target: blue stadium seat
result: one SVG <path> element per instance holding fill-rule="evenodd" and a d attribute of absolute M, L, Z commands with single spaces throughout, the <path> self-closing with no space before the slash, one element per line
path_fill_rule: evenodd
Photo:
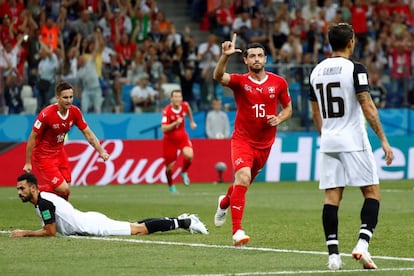
<path fill-rule="evenodd" d="M 130 95 L 131 93 L 132 88 L 133 90 L 134 85 L 133 85 L 127 84 L 129 85 L 123 85 L 122 88 L 122 101 L 124 109 L 124 112 L 127 113 L 133 112 L 133 105 L 132 100 Z"/>

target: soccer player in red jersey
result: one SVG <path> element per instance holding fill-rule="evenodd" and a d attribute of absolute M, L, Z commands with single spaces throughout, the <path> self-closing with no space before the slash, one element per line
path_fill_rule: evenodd
<path fill-rule="evenodd" d="M 83 134 L 87 140 L 98 152 L 101 158 L 105 161 L 109 158 L 109 154 L 102 148 L 99 141 L 85 121 L 79 108 L 72 105 L 74 94 L 73 88 L 68 82 L 59 82 L 56 87 L 56 95 L 57 103 L 49 105 L 39 112 L 33 125 L 32 130 L 28 139 L 26 149 L 26 160 L 23 170 L 27 172 L 32 172 L 32 163 L 34 168 L 38 173 L 41 178 L 39 185 L 39 190 L 54 193 L 68 200 L 70 192 L 71 172 L 67 155 L 64 149 L 64 143 L 65 137 L 73 125 L 76 125 Z"/>
<path fill-rule="evenodd" d="M 192 162 L 194 154 L 191 141 L 190 140 L 188 134 L 185 129 L 185 116 L 189 117 L 191 129 L 195 129 L 197 126 L 193 118 L 192 110 L 190 106 L 187 102 L 183 102 L 183 98 L 181 90 L 172 90 L 170 98 L 171 103 L 164 108 L 162 115 L 162 123 L 161 127 L 163 134 L 163 154 L 166 170 L 166 176 L 169 189 L 172 193 L 176 193 L 177 191 L 173 181 L 172 171 L 176 160 L 178 149 L 183 154 L 184 158 L 181 174 L 184 184 L 188 186 L 190 182 L 187 172 Z"/>
<path fill-rule="evenodd" d="M 253 181 L 266 162 L 275 139 L 277 126 L 291 117 L 292 113 L 291 101 L 286 80 L 276 74 L 265 71 L 266 57 L 265 48 L 259 43 L 248 44 L 243 56 L 244 62 L 248 68 L 248 72 L 244 74 L 230 74 L 225 72 L 230 55 L 243 52 L 235 47 L 237 34 L 233 34 L 232 41 L 226 41 L 222 43 L 222 53 L 214 72 L 214 79 L 223 85 L 232 89 L 237 107 L 234 130 L 231 140 L 231 156 L 235 177 L 234 182 L 228 189 L 226 195 L 220 196 L 215 217 L 215 225 L 220 226 L 224 224 L 229 206 L 232 220 L 233 245 L 240 246 L 246 244 L 251 238 L 245 234 L 241 224 L 244 212 L 246 192 Z"/>

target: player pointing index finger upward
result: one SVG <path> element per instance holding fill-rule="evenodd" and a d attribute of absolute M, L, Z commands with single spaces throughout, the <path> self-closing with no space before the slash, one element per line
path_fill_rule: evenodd
<path fill-rule="evenodd" d="M 258 43 L 248 44 L 244 52 L 236 47 L 237 34 L 233 34 L 232 41 L 226 41 L 222 43 L 222 52 L 213 75 L 214 79 L 223 85 L 229 87 L 233 92 L 237 108 L 234 131 L 231 138 L 231 157 L 235 176 L 234 183 L 228 187 L 226 195 L 220 196 L 214 220 L 217 227 L 224 224 L 229 207 L 230 209 L 232 223 L 233 245 L 240 246 L 245 244 L 251 239 L 242 228 L 242 221 L 245 204 L 245 196 L 248 189 L 259 172 L 263 167 L 267 160 L 276 135 L 277 126 L 291 117 L 292 113 L 291 99 L 288 90 L 288 85 L 285 79 L 273 73 L 265 71 L 266 55 L 264 46 Z M 249 72 L 243 74 L 229 73 L 225 72 L 229 58 L 236 53 L 243 53 L 243 59 Z"/>

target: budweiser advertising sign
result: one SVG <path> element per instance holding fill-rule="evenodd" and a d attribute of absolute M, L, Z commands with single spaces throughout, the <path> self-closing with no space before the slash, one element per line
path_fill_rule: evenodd
<path fill-rule="evenodd" d="M 86 140 L 74 140 L 65 142 L 65 147 L 72 169 L 72 185 L 76 186 L 87 185 L 132 184 L 141 184 L 166 183 L 164 163 L 162 156 L 162 140 L 107 140 L 102 142 L 102 146 L 110 155 L 110 159 L 104 162 L 94 148 L 88 144 Z M 218 174 L 215 170 L 215 163 L 220 162 L 226 163 L 227 169 L 223 174 L 223 181 L 228 182 L 232 181 L 233 176 L 230 158 L 230 143 L 229 139 L 215 140 L 198 139 L 193 141 L 195 156 L 189 171 L 190 178 L 193 183 L 202 182 L 215 182 L 219 180 Z M 2 168 L 8 168 L 0 186 L 14 186 L 18 175 L 22 173 L 24 163 L 26 143 L 22 143 L 13 146 L 2 152 L 0 156 L 0 164 Z M 182 163 L 182 156 L 179 156 L 174 168 L 173 177 L 177 183 L 181 183 L 180 175 Z"/>

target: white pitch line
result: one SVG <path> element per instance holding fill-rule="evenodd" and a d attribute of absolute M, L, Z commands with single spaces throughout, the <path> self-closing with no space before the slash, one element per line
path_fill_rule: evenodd
<path fill-rule="evenodd" d="M 288 253 L 304 254 L 317 255 L 327 255 L 327 252 L 315 251 L 294 250 L 288 249 L 267 248 L 253 247 L 236 247 L 228 245 L 217 245 L 211 244 L 193 243 L 175 242 L 163 241 L 145 240 L 133 239 L 110 237 L 84 236 L 67 236 L 67 238 L 81 239 L 98 240 L 112 241 L 134 243 L 150 244 L 171 245 L 180 246 L 197 247 L 212 248 L 229 249 L 238 250 L 261 251 L 265 252 Z M 399 261 L 403 261 L 414 262 L 414 258 L 399 257 L 383 256 L 372 256 L 372 258 L 378 259 Z M 11 233 L 11 231 L 4 231 L 0 230 L 0 233 L 7 234 Z M 342 253 L 339 255 L 344 256 L 351 257 L 351 254 L 346 254 Z"/>
<path fill-rule="evenodd" d="M 284 271 L 252 272 L 235 273 L 215 274 L 194 274 L 178 275 L 181 276 L 238 276 L 261 275 L 284 275 L 291 274 L 295 275 L 312 274 L 323 274 L 328 273 L 330 274 L 334 272 L 336 273 L 340 273 L 373 272 L 396 271 L 414 271 L 414 268 L 384 268 L 382 269 L 369 270 L 365 269 L 343 270 L 338 270 L 334 271 L 326 269 L 327 270 L 306 270 L 288 271 Z"/>
<path fill-rule="evenodd" d="M 318 255 L 327 255 L 327 252 L 315 251 L 292 250 L 288 249 L 265 248 L 255 247 L 239 247 L 223 245 L 219 245 L 196 243 L 170 242 L 168 241 L 154 241 L 146 240 L 130 239 L 126 239 L 110 237 L 102 237 L 80 236 L 69 236 L 70 238 L 91 239 L 96 240 L 117 241 L 137 243 L 168 245 L 184 246 L 193 247 L 215 248 L 228 249 L 242 250 L 259 251 L 269 252 L 286 253 L 307 254 Z M 372 256 L 372 258 L 379 259 L 401 261 L 405 261 L 414 262 L 414 258 L 395 257 L 385 256 Z M 352 257 L 352 254 L 345 254 L 341 253 L 340 255 L 345 256 Z"/>

